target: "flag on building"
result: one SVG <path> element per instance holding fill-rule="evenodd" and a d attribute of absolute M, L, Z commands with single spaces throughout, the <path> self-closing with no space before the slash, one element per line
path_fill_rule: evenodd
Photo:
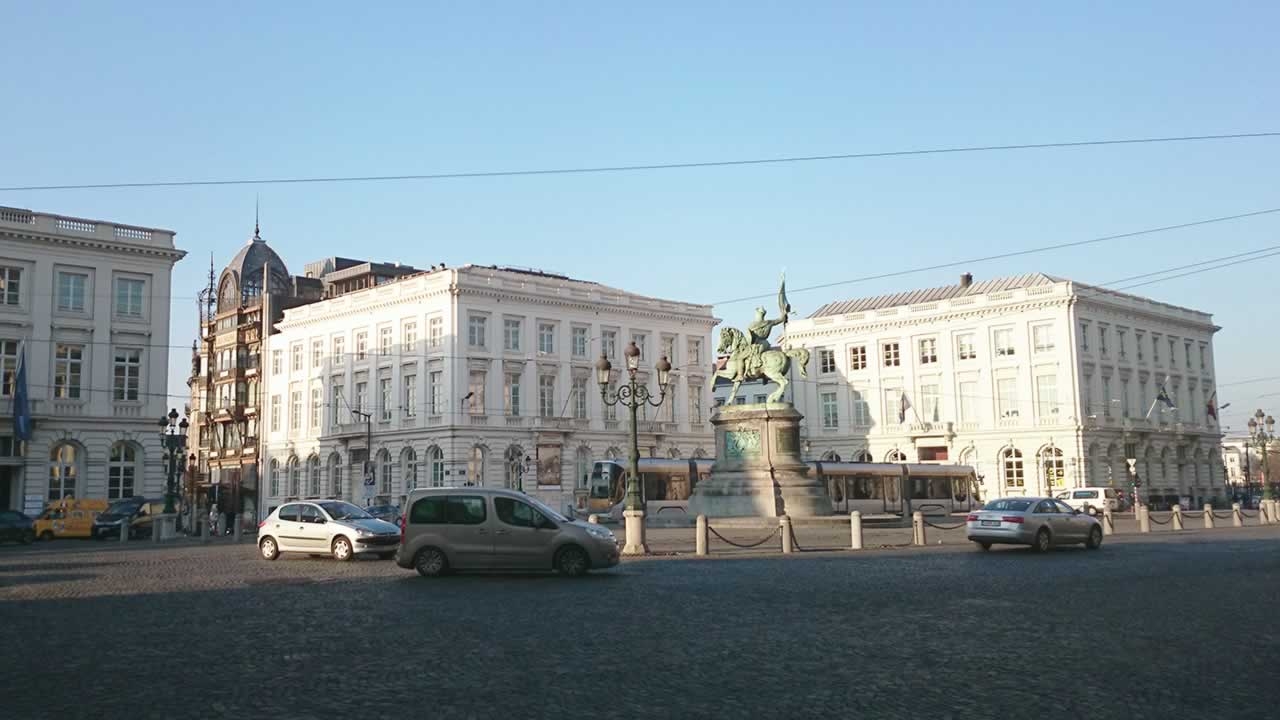
<path fill-rule="evenodd" d="M 25 363 L 25 340 L 19 346 L 14 382 L 13 395 L 13 423 L 15 440 L 28 441 L 32 436 L 32 424 Z"/>
<path fill-rule="evenodd" d="M 899 423 L 905 422 L 907 414 L 907 412 L 912 406 L 905 392 L 900 395 L 899 412 Z"/>
<path fill-rule="evenodd" d="M 1216 405 L 1216 390 L 1210 397 L 1207 403 L 1206 411 L 1208 417 L 1213 419 L 1215 423 L 1218 421 L 1218 409 Z"/>
<path fill-rule="evenodd" d="M 1157 401 L 1165 405 L 1168 409 L 1173 410 L 1177 408 L 1167 391 L 1164 384 L 1161 384 L 1157 397 Z"/>

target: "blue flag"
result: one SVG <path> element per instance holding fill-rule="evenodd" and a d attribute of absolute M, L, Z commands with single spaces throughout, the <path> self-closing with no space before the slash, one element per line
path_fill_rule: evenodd
<path fill-rule="evenodd" d="M 15 439 L 21 441 L 29 441 L 32 436 L 32 424 L 25 363 L 25 342 L 20 345 L 14 382 L 15 386 L 13 392 L 13 422 Z"/>

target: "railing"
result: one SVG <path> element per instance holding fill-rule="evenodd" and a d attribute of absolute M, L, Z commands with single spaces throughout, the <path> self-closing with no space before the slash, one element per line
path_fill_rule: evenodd
<path fill-rule="evenodd" d="M 620 421 L 615 419 L 613 420 L 605 420 L 604 422 L 605 430 L 610 431 L 616 431 L 620 429 Z"/>
<path fill-rule="evenodd" d="M 438 426 L 443 424 L 443 417 L 440 415 L 431 415 L 427 417 L 426 425 L 431 426 Z"/>
<path fill-rule="evenodd" d="M 55 224 L 58 230 L 68 231 L 89 234 L 94 234 L 98 231 L 96 223 L 66 218 L 58 218 Z"/>
<path fill-rule="evenodd" d="M 418 423 L 417 416 L 402 416 L 400 420 L 400 426 L 406 428 L 416 427 Z"/>
<path fill-rule="evenodd" d="M 488 416 L 486 415 L 474 414 L 469 416 L 469 423 L 474 426 L 484 426 L 488 425 Z"/>
<path fill-rule="evenodd" d="M 85 402 L 81 400 L 53 400 L 51 406 L 51 414 L 62 416 L 79 416 L 84 414 L 85 408 Z"/>
<path fill-rule="evenodd" d="M 113 407 L 113 415 L 116 417 L 128 417 L 132 418 L 137 417 L 141 417 L 142 413 L 142 407 L 139 405 L 117 405 Z"/>
<path fill-rule="evenodd" d="M 520 427 L 524 425 L 524 417 L 520 416 L 506 416 L 506 425 L 509 427 Z"/>
<path fill-rule="evenodd" d="M 114 226 L 114 238 L 122 240 L 135 240 L 148 241 L 152 239 L 152 232 L 148 230 L 136 228 L 120 226 Z"/>
<path fill-rule="evenodd" d="M 29 212 L 15 209 L 5 208 L 0 208 L 0 221 L 5 222 L 21 224 L 35 224 L 35 215 Z"/>

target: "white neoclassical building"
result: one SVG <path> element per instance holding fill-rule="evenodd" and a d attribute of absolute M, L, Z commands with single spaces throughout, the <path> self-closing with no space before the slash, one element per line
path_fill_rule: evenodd
<path fill-rule="evenodd" d="M 592 460 L 627 457 L 629 432 L 626 409 L 603 406 L 592 366 L 602 351 L 622 368 L 622 350 L 633 340 L 643 350 L 641 379 L 656 391 L 653 364 L 665 354 L 675 368 L 665 404 L 642 413 L 638 428 L 642 455 L 664 457 L 710 456 L 715 450 L 709 422 L 711 330 L 717 322 L 709 306 L 645 297 L 594 283 L 536 271 L 470 265 L 458 268 L 439 268 L 285 311 L 265 351 L 263 455 L 267 468 L 260 506 L 264 513 L 287 497 L 332 496 L 364 503 L 373 495 L 397 501 L 412 487 L 472 484 L 520 488 L 559 508 L 583 499 Z M 373 488 L 364 485 L 365 461 L 371 460 Z"/>
<path fill-rule="evenodd" d="M 3 372 L 0 430 L 0 508 L 14 508 L 36 515 L 47 502 L 67 496 L 110 499 L 163 493 L 164 480 L 157 422 L 179 399 L 166 403 L 171 269 L 185 253 L 175 248 L 172 231 L 0 207 L 0 362 Z M 18 353 L 25 346 L 26 377 L 35 433 L 27 443 L 14 442 L 13 401 Z"/>
<path fill-rule="evenodd" d="M 986 495 L 1037 493 L 1073 486 L 1100 485 L 1129 490 L 1127 457 L 1134 456 L 1142 494 L 1156 504 L 1225 496 L 1218 427 L 1206 410 L 1214 396 L 1213 334 L 1218 330 L 1209 314 L 1035 273 L 976 283 L 966 274 L 958 285 L 831 303 L 804 319 L 790 322 L 785 343 L 813 351 L 808 380 L 793 376 L 797 408 L 806 415 L 807 443 L 814 460 L 823 456 L 870 461 L 956 462 L 975 466 L 984 481 Z M 1156 400 L 1162 385 L 1170 402 Z"/>

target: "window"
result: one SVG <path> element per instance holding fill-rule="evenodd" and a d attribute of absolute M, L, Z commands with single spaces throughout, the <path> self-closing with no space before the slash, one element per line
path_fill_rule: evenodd
<path fill-rule="evenodd" d="M 1081 389 L 1082 399 L 1086 415 L 1091 415 L 1094 410 L 1094 406 L 1092 388 L 1092 375 L 1083 375 L 1081 382 Z"/>
<path fill-rule="evenodd" d="M 131 348 L 116 348 L 114 355 L 113 396 L 116 401 L 138 401 L 140 396 L 141 357 L 142 353 L 141 349 Z"/>
<path fill-rule="evenodd" d="M 307 468 L 309 484 L 309 495 L 312 497 L 319 497 L 322 493 L 321 472 L 320 459 L 316 456 L 311 456 L 307 462 Z"/>
<path fill-rule="evenodd" d="M 674 336 L 664 336 L 662 339 L 662 351 L 661 356 L 666 358 L 674 365 L 678 364 L 675 347 L 676 339 Z"/>
<path fill-rule="evenodd" d="M 974 381 L 963 381 L 958 384 L 959 397 L 960 403 L 960 420 L 964 422 L 977 422 L 979 418 L 977 403 L 978 383 Z"/>
<path fill-rule="evenodd" d="M 356 360 L 365 360 L 368 356 L 368 335 L 367 331 L 357 332 L 355 340 Z"/>
<path fill-rule="evenodd" d="M 57 310 L 65 312 L 85 312 L 85 299 L 88 276 L 82 273 L 59 271 L 57 275 Z"/>
<path fill-rule="evenodd" d="M 345 390 L 344 385 L 335 378 L 331 385 L 331 395 L 332 399 L 330 403 L 331 426 L 336 427 L 341 425 L 342 410 L 345 410 Z"/>
<path fill-rule="evenodd" d="M 269 468 L 269 495 L 272 497 L 278 497 L 280 494 L 280 476 L 281 472 L 279 462 L 273 459 L 270 463 Z"/>
<path fill-rule="evenodd" d="M 1206 344 L 1199 344 L 1199 366 L 1202 371 L 1208 371 L 1206 356 Z"/>
<path fill-rule="evenodd" d="M 753 401 L 756 404 L 763 404 L 767 403 L 767 394 L 755 394 Z"/>
<path fill-rule="evenodd" d="M 311 390 L 309 413 L 310 427 L 314 429 L 320 427 L 322 419 L 322 389 L 314 386 Z"/>
<path fill-rule="evenodd" d="M 404 322 L 402 329 L 402 348 L 404 353 L 409 354 L 416 352 L 417 338 L 417 322 Z"/>
<path fill-rule="evenodd" d="M 588 380 L 584 377 L 578 377 L 573 379 L 574 411 L 574 418 L 581 420 L 585 420 L 588 416 L 588 391 L 587 386 Z"/>
<path fill-rule="evenodd" d="M 702 344 L 700 339 L 690 339 L 688 342 L 688 364 L 694 368 L 702 363 L 701 352 L 701 348 Z"/>
<path fill-rule="evenodd" d="M 440 415 L 443 411 L 443 394 L 444 390 L 442 378 L 443 374 L 441 371 L 434 371 L 429 373 L 429 413 L 432 415 Z"/>
<path fill-rule="evenodd" d="M 1104 325 L 1098 325 L 1098 346 L 1100 355 L 1104 357 L 1108 355 L 1108 327 Z"/>
<path fill-rule="evenodd" d="M 940 421 L 940 392 L 939 385 L 930 383 L 920 385 L 920 399 L 925 422 L 936 422 Z"/>
<path fill-rule="evenodd" d="M 390 494 L 392 491 L 392 464 L 390 452 L 383 450 L 378 455 L 378 465 L 380 485 L 380 492 L 384 494 Z"/>
<path fill-rule="evenodd" d="M 852 419 L 854 427 L 865 427 L 870 426 L 871 421 L 869 404 L 861 391 L 851 390 L 852 402 Z"/>
<path fill-rule="evenodd" d="M 486 342 L 487 318 L 483 316 L 470 316 L 468 319 L 468 343 L 470 347 L 480 349 L 486 348 Z"/>
<path fill-rule="evenodd" d="M 587 358 L 589 336 L 588 335 L 588 328 L 582 327 L 572 327 L 572 355 L 577 358 Z"/>
<path fill-rule="evenodd" d="M 321 367 L 323 356 L 323 341 L 319 340 L 312 341 L 312 367 L 317 368 Z"/>
<path fill-rule="evenodd" d="M 111 447 L 108 466 L 108 478 L 107 499 L 112 500 L 133 497 L 135 492 L 135 482 L 137 463 L 136 450 L 134 446 L 124 443 L 117 443 Z"/>
<path fill-rule="evenodd" d="M 1019 416 L 1016 387 L 1016 378 L 1002 378 L 996 380 L 997 392 L 997 411 L 1000 418 L 1014 418 Z"/>
<path fill-rule="evenodd" d="M 882 347 L 883 362 L 885 367 L 896 367 L 900 366 L 900 354 L 899 343 L 893 342 L 891 343 L 885 343 Z"/>
<path fill-rule="evenodd" d="M 1054 350 L 1055 346 L 1051 325 L 1037 325 L 1032 327 L 1033 344 L 1034 352 L 1039 353 L 1050 352 Z"/>
<path fill-rule="evenodd" d="M 824 348 L 820 348 L 817 352 L 819 363 L 819 372 L 825 374 L 835 373 L 836 369 L 835 355 L 833 349 Z"/>
<path fill-rule="evenodd" d="M 416 387 L 417 383 L 416 378 L 416 374 L 407 374 L 403 376 L 403 416 L 411 418 L 416 416 Z"/>
<path fill-rule="evenodd" d="M 702 411 L 702 396 L 703 390 L 701 385 L 690 385 L 688 389 L 689 399 L 689 419 L 691 424 L 695 425 L 699 425 L 703 422 Z"/>
<path fill-rule="evenodd" d="M 1008 448 L 1002 454 L 1002 460 L 1005 485 L 1008 487 L 1024 487 L 1025 483 L 1024 468 L 1022 454 L 1019 450 L 1012 448 Z"/>
<path fill-rule="evenodd" d="M 290 394 L 291 400 L 289 420 L 289 427 L 291 432 L 295 432 L 301 427 L 302 407 L 302 392 L 299 390 L 291 390 Z"/>
<path fill-rule="evenodd" d="M 1089 344 L 1090 324 L 1082 321 L 1080 324 L 1080 336 L 1081 350 L 1084 352 L 1089 352 L 1090 348 Z"/>
<path fill-rule="evenodd" d="M 1127 348 L 1126 337 L 1127 333 L 1126 329 L 1116 328 L 1116 344 L 1118 356 L 1121 359 L 1125 359 L 1127 355 Z"/>
<path fill-rule="evenodd" d="M 1036 390 L 1037 414 L 1039 418 L 1047 418 L 1058 414 L 1056 382 L 1056 375 L 1047 374 L 1035 377 Z"/>
<path fill-rule="evenodd" d="M 379 417 L 382 422 L 389 422 L 392 417 L 393 402 L 391 378 L 384 377 L 379 379 L 379 407 L 380 413 Z"/>
<path fill-rule="evenodd" d="M 603 330 L 601 336 L 602 350 L 602 354 L 611 359 L 617 359 L 617 332 L 614 330 Z"/>
<path fill-rule="evenodd" d="M 512 416 L 519 416 L 521 404 L 520 400 L 521 390 L 521 374 L 517 373 L 509 373 L 506 377 L 505 397 L 506 401 L 505 408 L 507 415 Z"/>
<path fill-rule="evenodd" d="M 632 337 L 632 341 L 637 347 L 640 350 L 639 359 L 642 362 L 647 359 L 647 351 L 646 347 L 647 337 L 645 333 L 633 333 Z"/>
<path fill-rule="evenodd" d="M 539 416 L 544 417 L 555 417 L 556 413 L 555 400 L 555 377 L 550 375 L 544 375 L 539 377 Z"/>
<path fill-rule="evenodd" d="M 341 336 L 336 336 L 332 338 L 332 353 L 331 364 L 336 367 L 344 366 L 345 357 L 345 338 Z"/>
<path fill-rule="evenodd" d="M 849 366 L 851 371 L 865 370 L 867 367 L 867 351 L 865 345 L 852 346 L 849 351 Z"/>
<path fill-rule="evenodd" d="M 555 337 L 556 325 L 549 323 L 539 323 L 538 328 L 538 352 L 541 354 L 553 354 L 555 351 Z"/>
<path fill-rule="evenodd" d="M 1111 385 L 1111 377 L 1104 375 L 1102 379 L 1102 393 L 1103 413 L 1105 417 L 1110 417 L 1112 413 L 1111 408 L 1112 404 Z"/>
<path fill-rule="evenodd" d="M 3 266 L 0 270 L 0 304 L 8 306 L 19 306 L 21 299 L 20 293 L 22 269 L 17 267 Z"/>
<path fill-rule="evenodd" d="M 1185 356 L 1185 368 L 1189 370 L 1193 368 L 1192 359 L 1192 344 L 1189 340 L 1184 342 Z"/>
<path fill-rule="evenodd" d="M 1171 369 L 1176 363 L 1176 338 L 1168 338 L 1168 347 L 1169 349 L 1168 362 Z"/>
<path fill-rule="evenodd" d="M 380 356 L 389 356 L 392 352 L 393 337 L 392 328 L 388 327 L 383 327 L 379 329 L 379 337 L 378 352 Z"/>
<path fill-rule="evenodd" d="M 976 347 L 976 338 L 974 333 L 961 333 L 956 336 L 957 352 L 957 356 L 959 360 L 972 360 L 977 358 Z"/>
<path fill-rule="evenodd" d="M 1140 331 L 1135 331 L 1135 340 L 1136 356 L 1138 361 L 1141 362 L 1144 360 L 1144 351 L 1145 335 Z"/>
<path fill-rule="evenodd" d="M 404 489 L 406 492 L 418 487 L 418 463 L 416 453 L 411 447 L 406 447 L 401 454 L 401 474 L 404 481 Z"/>
<path fill-rule="evenodd" d="M 438 348 L 442 345 L 443 333 L 443 325 L 442 318 L 438 317 L 431 317 L 428 323 L 428 346 L 431 348 Z"/>
<path fill-rule="evenodd" d="M 819 397 L 822 416 L 823 428 L 828 429 L 835 429 L 839 427 L 838 418 L 838 401 L 837 394 L 834 390 L 821 392 Z"/>
<path fill-rule="evenodd" d="M 283 362 L 283 350 L 272 350 L 272 375 L 281 375 Z"/>
<path fill-rule="evenodd" d="M 47 499 L 52 502 L 67 497 L 75 497 L 77 493 L 77 484 L 79 463 L 77 447 L 66 442 L 52 447 L 50 454 L 49 481 Z"/>
<path fill-rule="evenodd" d="M 1157 365 L 1161 362 L 1159 349 L 1160 341 L 1160 335 L 1153 334 L 1151 338 L 1152 362 Z"/>
<path fill-rule="evenodd" d="M 997 357 L 1011 357 L 1015 355 L 1013 332 L 1012 328 L 1001 328 L 993 331 L 993 342 L 995 349 L 995 353 Z"/>
<path fill-rule="evenodd" d="M 56 344 L 55 349 L 54 382 L 54 397 L 61 399 L 77 399 L 81 397 L 82 372 L 83 368 L 83 345 Z"/>
<path fill-rule="evenodd" d="M 362 380 L 356 382 L 356 405 L 355 409 L 365 414 L 369 409 L 368 386 L 367 381 Z"/>
<path fill-rule="evenodd" d="M 926 338 L 919 341 L 919 358 L 921 364 L 929 364 L 937 362 L 937 341 L 933 338 Z"/>
<path fill-rule="evenodd" d="M 124 278 L 116 278 L 115 283 L 115 314 L 120 317 L 139 318 L 143 317 L 143 300 L 145 283 L 142 279 Z"/>
<path fill-rule="evenodd" d="M 282 402 L 281 395 L 277 394 L 271 396 L 270 421 L 270 430 L 277 433 L 280 429 L 281 409 Z"/>
<path fill-rule="evenodd" d="M 897 424 L 905 422 L 908 412 L 903 412 L 905 396 L 901 388 L 890 387 L 883 390 L 883 409 L 886 424 Z"/>
<path fill-rule="evenodd" d="M 472 414 L 485 414 L 485 404 L 484 393 L 486 381 L 486 371 L 471 371 L 469 378 L 469 391 L 470 397 L 468 403 L 468 412 Z"/>
<path fill-rule="evenodd" d="M 473 446 L 471 450 L 471 455 L 468 465 L 468 478 L 467 482 L 474 485 L 483 486 L 485 474 L 486 450 L 480 446 Z"/>
<path fill-rule="evenodd" d="M 1126 378 L 1122 378 L 1121 383 L 1122 416 L 1125 418 L 1131 417 L 1131 402 L 1129 386 L 1129 380 Z"/>
<path fill-rule="evenodd" d="M 444 469 L 443 452 L 439 447 L 431 446 L 427 452 L 430 483 L 432 487 L 440 487 L 444 486 Z"/>
<path fill-rule="evenodd" d="M 507 351 L 520 351 L 521 322 L 519 319 L 509 319 L 504 319 L 503 334 L 503 349 Z"/>
<path fill-rule="evenodd" d="M 302 343 L 294 343 L 291 347 L 291 368 L 293 372 L 300 372 L 303 368 L 303 358 Z"/>
<path fill-rule="evenodd" d="M 612 405 L 604 404 L 603 409 L 604 419 L 607 421 L 617 421 L 617 405 Z M 608 385 L 608 394 L 612 397 L 616 397 L 617 385 L 617 381 L 611 381 Z"/>

